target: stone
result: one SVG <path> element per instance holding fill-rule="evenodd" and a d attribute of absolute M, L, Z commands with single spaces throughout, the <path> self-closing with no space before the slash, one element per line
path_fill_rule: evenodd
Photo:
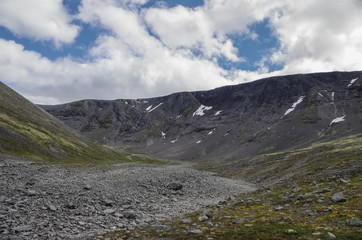
<path fill-rule="evenodd" d="M 53 204 L 49 203 L 47 205 L 47 209 L 51 211 L 56 211 L 57 209 Z"/>
<path fill-rule="evenodd" d="M 350 183 L 350 181 L 348 180 L 342 179 L 338 180 L 341 182 L 339 183 L 346 184 Z"/>
<path fill-rule="evenodd" d="M 113 205 L 113 201 L 108 199 L 105 199 L 101 202 L 106 206 L 112 206 Z"/>
<path fill-rule="evenodd" d="M 16 232 L 22 232 L 31 231 L 33 227 L 30 225 L 21 225 L 23 226 L 14 227 L 12 230 Z"/>
<path fill-rule="evenodd" d="M 293 229 L 288 229 L 284 232 L 286 233 L 291 234 L 297 233 L 297 231 Z"/>
<path fill-rule="evenodd" d="M 333 233 L 329 232 L 327 234 L 327 238 L 330 239 L 335 239 L 336 237 Z"/>
<path fill-rule="evenodd" d="M 168 229 L 168 226 L 164 225 L 151 225 L 150 227 L 151 229 L 156 231 L 160 231 Z"/>
<path fill-rule="evenodd" d="M 130 211 L 124 211 L 123 214 L 124 217 L 128 219 L 136 219 L 136 217 L 137 217 L 135 213 Z"/>
<path fill-rule="evenodd" d="M 278 206 L 274 207 L 274 210 L 276 211 L 280 211 L 284 209 L 284 207 L 282 206 Z"/>
<path fill-rule="evenodd" d="M 207 221 L 209 218 L 204 214 L 203 214 L 199 216 L 198 219 L 199 221 L 204 222 L 202 221 Z"/>
<path fill-rule="evenodd" d="M 35 196 L 36 195 L 36 191 L 34 190 L 29 190 L 27 193 L 28 196 Z"/>
<path fill-rule="evenodd" d="M 317 193 L 318 194 L 330 192 L 331 190 L 327 188 L 322 188 L 324 189 L 320 189 L 313 192 L 313 193 Z"/>
<path fill-rule="evenodd" d="M 112 214 L 117 210 L 113 209 L 107 209 L 103 211 L 103 213 L 108 214 Z"/>
<path fill-rule="evenodd" d="M 181 219 L 180 222 L 182 224 L 188 224 L 192 222 L 191 219 Z"/>
<path fill-rule="evenodd" d="M 234 219 L 232 222 L 232 224 L 240 224 L 248 220 L 245 219 L 247 218 L 236 218 L 238 219 Z"/>
<path fill-rule="evenodd" d="M 173 182 L 169 184 L 168 183 L 167 188 L 168 188 L 175 191 L 178 191 L 183 189 L 183 185 L 181 183 L 175 182 Z"/>
<path fill-rule="evenodd" d="M 331 200 L 334 202 L 346 202 L 347 200 L 344 196 L 342 192 L 337 192 L 339 193 L 334 193 L 336 194 L 332 195 Z"/>
<path fill-rule="evenodd" d="M 191 229 L 193 230 L 189 230 L 188 233 L 191 234 L 196 234 L 194 235 L 198 234 L 202 234 L 203 232 L 199 229 Z"/>
<path fill-rule="evenodd" d="M 352 219 L 348 219 L 346 222 L 346 225 L 350 226 L 361 227 L 362 227 L 362 223 L 361 219 L 357 218 L 350 218 Z"/>
<path fill-rule="evenodd" d="M 91 190 L 92 188 L 93 187 L 89 184 L 87 184 L 82 188 L 85 190 Z"/>

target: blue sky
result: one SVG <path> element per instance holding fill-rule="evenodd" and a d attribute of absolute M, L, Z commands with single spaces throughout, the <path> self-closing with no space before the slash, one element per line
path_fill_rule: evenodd
<path fill-rule="evenodd" d="M 362 36 L 362 2 L 357 0 L 308 0 L 304 1 L 270 0 L 249 1 L 245 0 L 170 0 L 164 1 L 148 0 L 1 0 L 0 8 L 0 81 L 4 82 L 35 103 L 46 104 L 56 104 L 88 98 L 107 99 L 155 97 L 181 91 L 206 90 L 225 85 L 244 83 L 268 76 L 337 70 L 342 71 L 361 70 L 362 48 L 361 42 Z"/>

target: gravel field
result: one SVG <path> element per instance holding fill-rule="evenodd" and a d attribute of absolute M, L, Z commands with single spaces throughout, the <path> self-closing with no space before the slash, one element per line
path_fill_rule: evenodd
<path fill-rule="evenodd" d="M 155 225 L 160 221 L 202 208 L 207 205 L 216 204 L 234 195 L 255 190 L 254 186 L 249 183 L 214 176 L 210 173 L 192 169 L 190 164 L 186 163 L 171 165 L 158 165 L 122 164 L 107 166 L 65 166 L 33 163 L 25 161 L 5 160 L 3 156 L 0 161 L 0 239 L 67 239 L 88 237 L 95 238 L 97 234 L 120 229 L 131 229 L 141 224 Z"/>

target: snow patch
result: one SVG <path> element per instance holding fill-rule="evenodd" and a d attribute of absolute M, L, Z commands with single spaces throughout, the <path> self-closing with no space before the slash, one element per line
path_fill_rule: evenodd
<path fill-rule="evenodd" d="M 145 104 L 149 102 L 146 100 L 143 101 L 144 105 Z"/>
<path fill-rule="evenodd" d="M 179 115 L 175 118 L 178 119 L 182 117 L 182 115 Z"/>
<path fill-rule="evenodd" d="M 166 139 L 164 138 L 166 138 L 166 134 L 163 132 L 161 132 L 162 138 Z"/>
<path fill-rule="evenodd" d="M 223 110 L 219 111 L 218 110 L 215 114 L 215 116 L 219 115 Z"/>
<path fill-rule="evenodd" d="M 224 134 L 224 137 L 229 135 L 229 133 L 225 133 L 227 134 Z"/>
<path fill-rule="evenodd" d="M 288 114 L 293 111 L 294 111 L 294 110 L 298 104 L 300 104 L 303 100 L 305 96 L 301 96 L 297 101 L 293 103 L 292 107 L 287 110 L 284 114 L 284 116 Z"/>
<path fill-rule="evenodd" d="M 178 139 L 176 139 L 169 142 L 174 143 L 178 141 Z"/>
<path fill-rule="evenodd" d="M 163 104 L 163 102 L 161 102 L 161 103 L 156 106 L 157 107 L 152 108 L 152 105 L 146 109 L 148 112 L 149 113 L 153 111 Z"/>
<path fill-rule="evenodd" d="M 321 93 L 318 93 L 319 96 L 324 97 Z"/>
<path fill-rule="evenodd" d="M 207 134 L 210 135 L 214 132 L 212 131 L 211 131 Z"/>
<path fill-rule="evenodd" d="M 128 103 L 129 102 L 125 101 L 125 104 L 128 105 Z"/>
<path fill-rule="evenodd" d="M 147 111 L 149 111 L 152 107 L 152 105 L 151 105 L 147 107 L 146 110 Z"/>
<path fill-rule="evenodd" d="M 207 111 L 212 109 L 212 108 L 211 106 L 207 106 L 201 105 L 193 114 L 193 116 L 198 115 L 198 116 L 202 116 L 205 115 L 204 111 Z"/>
<path fill-rule="evenodd" d="M 345 115 L 341 117 L 338 117 L 332 120 L 330 124 L 331 126 L 333 123 L 337 123 L 340 122 L 345 121 L 344 117 L 345 119 Z"/>
<path fill-rule="evenodd" d="M 335 92 L 332 92 L 332 96 L 331 94 L 332 101 L 334 101 Z"/>
<path fill-rule="evenodd" d="M 353 86 L 352 85 L 353 83 L 359 79 L 357 78 L 353 79 L 350 81 L 350 85 L 349 83 L 347 87 Z"/>
<path fill-rule="evenodd" d="M 197 144 L 201 143 L 201 140 L 200 140 L 195 143 Z"/>

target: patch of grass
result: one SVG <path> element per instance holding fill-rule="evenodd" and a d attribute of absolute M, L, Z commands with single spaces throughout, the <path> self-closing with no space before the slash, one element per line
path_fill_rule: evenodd
<path fill-rule="evenodd" d="M 285 186 L 266 191 L 259 191 L 242 195 L 234 200 L 229 201 L 227 205 L 220 207 L 211 206 L 206 209 L 187 214 L 183 217 L 160 223 L 167 227 L 158 231 L 149 226 L 141 227 L 131 231 L 120 231 L 108 233 L 102 236 L 103 238 L 142 239 L 205 239 L 209 238 L 218 239 L 312 239 L 330 239 L 327 234 L 332 233 L 339 239 L 359 239 L 362 234 L 361 228 L 346 225 L 346 220 L 355 217 L 362 218 L 360 201 L 361 195 L 362 177 L 351 178 L 348 184 L 337 181 L 328 181 L 313 183 L 299 183 L 293 188 Z M 338 203 L 332 202 L 329 197 L 342 190 L 347 201 Z M 293 200 L 281 205 L 280 198 L 294 194 Z M 198 217 L 205 211 L 213 216 L 207 220 L 199 220 Z M 316 193 L 315 190 L 329 187 L 329 192 Z M 203 232 L 199 234 L 189 233 L 191 229 L 198 229 Z M 179 223 L 182 218 L 190 219 L 191 223 Z M 301 194 L 305 197 L 297 198 Z"/>

